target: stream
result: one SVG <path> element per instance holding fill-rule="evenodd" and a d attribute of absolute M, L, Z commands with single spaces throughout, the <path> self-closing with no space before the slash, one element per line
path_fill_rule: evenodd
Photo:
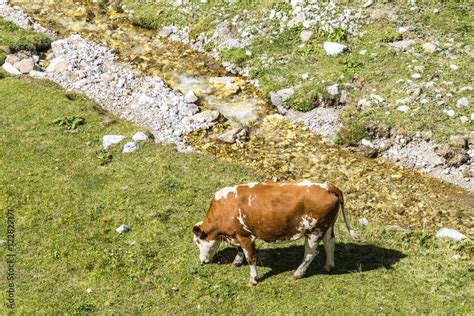
<path fill-rule="evenodd" d="M 474 232 L 473 224 L 474 194 L 461 188 L 426 175 L 420 171 L 402 168 L 379 158 L 367 158 L 364 154 L 344 147 L 328 145 L 323 139 L 299 124 L 289 122 L 271 114 L 276 112 L 261 93 L 241 77 L 232 78 L 232 87 L 220 84 L 214 77 L 230 76 L 220 64 L 206 54 L 194 51 L 179 43 L 161 39 L 156 30 L 148 30 L 132 25 L 125 14 L 100 9 L 89 1 L 57 0 L 30 1 L 24 0 L 11 0 L 10 5 L 16 5 L 44 26 L 56 32 L 62 38 L 76 34 L 115 50 L 120 61 L 129 64 L 146 75 L 159 76 L 172 88 L 183 93 L 193 90 L 200 99 L 200 109 L 216 108 L 225 118 L 219 121 L 213 128 L 184 135 L 184 140 L 194 148 L 223 160 L 245 164 L 253 169 L 267 181 L 275 181 L 308 178 L 321 182 L 330 181 L 344 190 L 347 209 L 353 219 L 365 217 L 372 221 L 385 224 L 394 224 L 404 227 L 434 231 L 442 227 L 455 228 L 472 236 Z M 244 125 L 249 137 L 240 143 L 232 144 L 223 143 L 217 139 L 220 134 L 238 125 Z"/>

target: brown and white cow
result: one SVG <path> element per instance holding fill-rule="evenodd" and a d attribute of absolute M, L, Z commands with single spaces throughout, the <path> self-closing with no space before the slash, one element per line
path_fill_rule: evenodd
<path fill-rule="evenodd" d="M 335 241 L 333 229 L 340 207 L 347 228 L 354 239 L 357 235 L 349 223 L 344 206 L 343 194 L 337 187 L 330 183 L 314 183 L 308 180 L 303 180 L 293 183 L 252 183 L 223 188 L 215 194 L 204 220 L 194 225 L 193 229 L 195 242 L 200 249 L 200 263 L 210 263 L 222 240 L 240 248 L 233 262 L 234 266 L 239 266 L 243 263 L 244 255 L 250 267 L 250 285 L 257 284 L 256 256 L 255 251 L 255 240 L 260 239 L 270 243 L 290 241 L 305 237 L 305 252 L 303 261 L 293 275 L 297 279 L 301 278 L 316 255 L 318 243 L 323 239 L 326 253 L 326 259 L 325 270 L 329 271 L 334 265 L 334 255 Z"/>

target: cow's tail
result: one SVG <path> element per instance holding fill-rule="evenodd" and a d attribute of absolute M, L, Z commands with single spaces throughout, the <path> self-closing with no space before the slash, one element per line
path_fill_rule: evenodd
<path fill-rule="evenodd" d="M 339 200 L 344 221 L 349 233 L 354 240 L 359 240 L 359 237 L 356 231 L 352 228 L 347 215 L 344 204 L 344 199 L 342 191 L 334 185 L 330 183 L 328 183 L 328 191 L 333 194 L 337 196 Z"/>

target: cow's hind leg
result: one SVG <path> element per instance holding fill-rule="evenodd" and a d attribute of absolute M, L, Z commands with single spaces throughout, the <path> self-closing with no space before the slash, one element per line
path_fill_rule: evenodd
<path fill-rule="evenodd" d="M 256 265 L 255 244 L 250 238 L 246 237 L 237 236 L 237 238 L 245 255 L 245 256 L 250 268 L 250 277 L 249 284 L 250 286 L 258 284 L 257 283 L 257 272 Z"/>
<path fill-rule="evenodd" d="M 333 230 L 333 226 L 331 226 L 326 232 L 323 239 L 325 251 L 326 253 L 326 263 L 324 267 L 324 268 L 328 273 L 331 269 L 331 268 L 335 267 L 334 259 L 335 243 L 335 238 Z"/>
<path fill-rule="evenodd" d="M 237 253 L 234 259 L 232 264 L 236 267 L 240 267 L 243 263 L 244 259 L 244 255 L 243 251 L 241 247 L 238 247 Z"/>
<path fill-rule="evenodd" d="M 305 250 L 304 257 L 303 261 L 296 271 L 295 271 L 293 275 L 295 279 L 299 279 L 303 277 L 307 269 L 317 254 L 317 248 L 319 241 L 319 235 L 315 234 L 310 234 L 306 236 L 305 243 Z"/>

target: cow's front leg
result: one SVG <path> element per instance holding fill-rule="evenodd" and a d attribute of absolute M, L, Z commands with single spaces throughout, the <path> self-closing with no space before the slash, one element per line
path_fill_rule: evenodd
<path fill-rule="evenodd" d="M 238 250 L 236 255 L 234 259 L 232 264 L 236 267 L 240 267 L 243 263 L 244 259 L 244 255 L 243 251 L 241 247 L 238 247 Z"/>
<path fill-rule="evenodd" d="M 319 236 L 315 234 L 308 234 L 305 240 L 305 249 L 304 258 L 302 263 L 294 273 L 293 276 L 295 279 L 299 279 L 303 277 L 308 267 L 313 260 L 317 254 L 317 248 L 319 241 Z"/>
<path fill-rule="evenodd" d="M 254 242 L 248 237 L 238 236 L 238 240 L 245 255 L 245 256 L 250 268 L 250 276 L 249 285 L 252 286 L 257 284 L 257 272 L 256 265 L 255 246 Z"/>

